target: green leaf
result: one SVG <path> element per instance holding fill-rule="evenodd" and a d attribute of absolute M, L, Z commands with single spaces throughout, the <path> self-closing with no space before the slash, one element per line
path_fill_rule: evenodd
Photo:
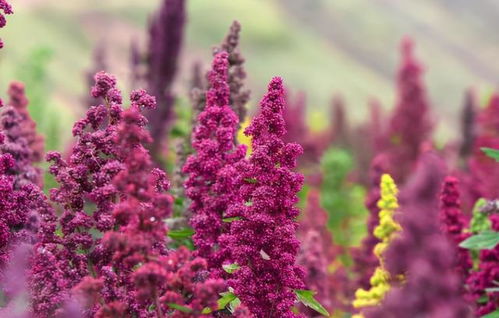
<path fill-rule="evenodd" d="M 256 178 L 247 178 L 243 180 L 247 182 L 247 183 L 256 184 L 258 182 Z"/>
<path fill-rule="evenodd" d="M 312 296 L 316 293 L 310 290 L 300 290 L 298 289 L 294 291 L 299 301 L 305 305 L 305 306 L 309 307 L 314 310 L 327 317 L 329 317 L 329 314 L 327 310 Z"/>
<path fill-rule="evenodd" d="M 207 307 L 203 309 L 201 313 L 204 314 L 208 314 L 212 312 L 212 309 Z"/>
<path fill-rule="evenodd" d="M 189 238 L 195 233 L 193 229 L 191 228 L 182 228 L 184 229 L 174 230 L 170 230 L 168 231 L 168 235 L 170 238 L 178 240 L 178 239 L 182 239 Z"/>
<path fill-rule="evenodd" d="M 233 312 L 240 306 L 241 302 L 239 298 L 237 296 L 234 300 L 229 303 L 229 308 L 228 308 L 231 313 L 235 313 Z"/>
<path fill-rule="evenodd" d="M 473 236 L 472 236 L 460 243 L 460 247 L 468 249 L 473 249 L 477 250 L 490 249 L 494 248 L 499 242 L 499 232 L 490 231 L 486 231 Z"/>
<path fill-rule="evenodd" d="M 489 299 L 487 295 L 485 294 L 483 295 L 477 299 L 477 303 L 482 304 L 483 304 L 487 303 Z"/>
<path fill-rule="evenodd" d="M 223 218 L 222 221 L 226 223 L 230 223 L 237 220 L 241 220 L 241 217 L 231 217 L 227 218 Z"/>
<path fill-rule="evenodd" d="M 222 296 L 218 301 L 218 306 L 219 310 L 220 310 L 224 309 L 227 305 L 236 299 L 237 297 L 234 293 L 229 291 L 230 292 L 226 292 L 219 294 Z"/>
<path fill-rule="evenodd" d="M 482 318 L 499 318 L 499 310 L 497 310 L 493 312 L 486 315 L 482 316 Z"/>
<path fill-rule="evenodd" d="M 222 265 L 223 269 L 228 273 L 231 274 L 240 269 L 240 266 L 236 263 L 232 263 L 234 264 L 226 264 Z"/>
<path fill-rule="evenodd" d="M 480 149 L 489 157 L 496 160 L 498 163 L 499 161 L 499 150 L 491 148 L 483 147 Z"/>
<path fill-rule="evenodd" d="M 185 313 L 189 313 L 193 310 L 187 307 L 183 306 L 173 303 L 169 303 L 167 304 L 170 308 L 178 310 Z"/>

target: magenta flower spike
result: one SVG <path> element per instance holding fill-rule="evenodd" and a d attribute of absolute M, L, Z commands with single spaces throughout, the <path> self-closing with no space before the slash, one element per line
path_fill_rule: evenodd
<path fill-rule="evenodd" d="M 472 266 L 472 260 L 469 250 L 461 248 L 458 245 L 464 240 L 470 236 L 470 234 L 463 231 L 468 227 L 468 223 L 460 208 L 460 201 L 459 182 L 457 178 L 450 176 L 445 178 L 440 198 L 440 219 L 442 231 L 454 245 L 455 251 L 457 254 L 457 269 L 465 280 Z"/>
<path fill-rule="evenodd" d="M 152 19 L 149 29 L 148 60 L 147 75 L 147 85 L 149 93 L 156 98 L 157 104 L 157 109 L 145 111 L 149 122 L 149 126 L 153 140 L 150 148 L 152 157 L 158 160 L 166 152 L 168 133 L 174 118 L 174 108 L 175 97 L 173 90 L 173 85 L 177 71 L 177 67 L 184 36 L 184 27 L 186 19 L 186 0 L 163 0 L 161 7 L 158 12 Z"/>
<path fill-rule="evenodd" d="M 397 77 L 397 103 L 395 107 L 394 113 L 390 121 L 388 136 L 390 160 L 391 160 L 390 173 L 398 184 L 403 184 L 407 177 L 413 169 L 419 155 L 421 146 L 429 137 L 432 130 L 433 124 L 430 117 L 430 106 L 426 94 L 426 90 L 422 78 L 423 69 L 421 65 L 414 56 L 413 49 L 414 44 L 411 39 L 405 38 L 401 43 L 402 62 Z"/>
<path fill-rule="evenodd" d="M 210 89 L 206 92 L 206 105 L 204 109 L 199 115 L 193 132 L 192 143 L 195 153 L 188 157 L 182 172 L 188 176 L 184 184 L 186 195 L 191 201 L 189 209 L 192 215 L 190 222 L 195 231 L 193 238 L 197 249 L 197 255 L 206 258 L 209 269 L 221 274 L 223 261 L 228 257 L 228 250 L 220 244 L 219 239 L 220 235 L 228 231 L 229 223 L 223 222 L 224 214 L 231 202 L 230 197 L 232 189 L 223 171 L 224 167 L 243 159 L 246 151 L 245 146 L 236 146 L 234 140 L 238 126 L 238 117 L 229 105 L 228 66 L 228 55 L 225 51 L 216 54 L 213 61 L 212 70 L 209 74 Z"/>
<path fill-rule="evenodd" d="M 286 132 L 283 117 L 283 109 L 285 104 L 282 78 L 274 77 L 268 87 L 268 92 L 260 102 L 260 112 L 253 120 L 250 126 L 245 130 L 245 134 L 252 138 L 252 153 L 249 159 L 234 165 L 232 178 L 239 196 L 230 206 L 227 212 L 227 217 L 235 218 L 231 223 L 229 234 L 223 236 L 222 243 L 230 248 L 232 260 L 240 268 L 233 273 L 228 282 L 242 302 L 256 317 L 299 317 L 290 310 L 296 299 L 293 289 L 304 289 L 304 271 L 294 263 L 300 246 L 296 236 L 298 209 L 294 206 L 297 202 L 297 193 L 303 184 L 303 175 L 292 171 L 296 164 L 296 159 L 302 152 L 302 148 L 296 144 L 286 144 L 281 140 Z"/>

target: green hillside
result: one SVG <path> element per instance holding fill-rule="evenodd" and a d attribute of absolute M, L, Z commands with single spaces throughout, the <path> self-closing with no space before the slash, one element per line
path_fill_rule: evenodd
<path fill-rule="evenodd" d="M 248 80 L 253 92 L 253 104 L 257 101 L 270 78 L 275 75 L 281 75 L 292 91 L 303 90 L 307 93 L 311 112 L 326 112 L 332 95 L 339 92 L 344 96 L 353 119 L 357 121 L 365 117 L 369 97 L 379 98 L 387 109 L 393 106 L 394 100 L 393 76 L 397 68 L 399 39 L 405 35 L 412 35 L 417 43 L 417 54 L 427 67 L 427 83 L 436 114 L 441 120 L 440 136 L 457 135 L 451 128 L 455 127 L 463 92 L 470 85 L 479 87 L 484 95 L 494 86 L 499 67 L 497 38 L 491 39 L 485 31 L 492 29 L 499 20 L 491 10 L 495 5 L 493 1 L 474 2 L 473 10 L 468 10 L 467 1 L 429 1 L 404 2 L 392 0 L 221 0 L 215 1 L 189 0 L 189 23 L 179 79 L 176 88 L 179 95 L 184 96 L 191 63 L 199 59 L 208 67 L 212 46 L 220 42 L 233 19 L 239 20 L 243 26 L 242 48 L 247 60 Z M 15 3 L 16 14 L 10 17 L 8 25 L 1 34 L 7 44 L 0 54 L 0 87 L 3 92 L 11 79 L 21 79 L 27 83 L 32 100 L 41 105 L 32 105 L 35 118 L 45 134 L 67 136 L 73 120 L 82 113 L 81 101 L 87 87 L 84 73 L 92 62 L 92 48 L 102 41 L 106 46 L 110 70 L 120 77 L 123 90 L 127 90 L 129 48 L 132 38 L 145 45 L 147 39 L 145 31 L 148 17 L 159 4 L 158 0 L 105 0 L 45 1 L 25 0 Z M 312 114 L 312 118 L 328 118 Z"/>

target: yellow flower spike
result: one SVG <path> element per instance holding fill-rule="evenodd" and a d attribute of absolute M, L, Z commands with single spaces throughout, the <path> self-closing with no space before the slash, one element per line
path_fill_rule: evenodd
<path fill-rule="evenodd" d="M 361 308 L 375 306 L 379 304 L 383 299 L 385 295 L 390 289 L 390 283 L 391 279 L 389 273 L 385 270 L 382 256 L 388 247 L 389 243 L 397 234 L 402 229 L 399 223 L 394 220 L 394 215 L 399 206 L 397 198 L 398 190 L 396 185 L 390 175 L 384 174 L 381 178 L 380 189 L 381 197 L 377 204 L 380 209 L 379 216 L 379 225 L 374 229 L 373 233 L 380 241 L 374 248 L 374 253 L 380 262 L 380 266 L 376 268 L 374 273 L 370 280 L 371 287 L 369 290 L 359 289 L 355 292 L 355 299 L 353 303 L 353 308 Z M 352 317 L 363 318 L 363 314 L 357 314 Z M 402 281 L 404 277 L 398 277 L 395 279 Z"/>

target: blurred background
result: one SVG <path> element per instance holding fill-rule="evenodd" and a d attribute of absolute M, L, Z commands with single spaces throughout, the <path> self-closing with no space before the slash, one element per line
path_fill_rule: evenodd
<path fill-rule="evenodd" d="M 456 129 L 465 89 L 475 87 L 482 101 L 487 98 L 499 80 L 499 37 L 495 31 L 499 23 L 499 2 L 494 0 L 469 1 L 465 0 L 427 0 L 411 1 L 389 0 L 219 0 L 188 0 L 187 32 L 175 89 L 178 99 L 188 100 L 187 88 L 193 62 L 199 61 L 207 70 L 211 57 L 212 47 L 222 41 L 232 21 L 237 20 L 242 23 L 241 51 L 246 58 L 247 84 L 252 91 L 251 108 L 259 101 L 270 78 L 275 75 L 282 76 L 292 93 L 305 91 L 308 102 L 308 121 L 312 130 L 321 130 L 327 126 L 329 106 L 334 95 L 343 96 L 351 121 L 358 122 L 368 116 L 368 99 L 377 98 L 385 110 L 394 107 L 395 75 L 399 60 L 399 42 L 407 34 L 416 42 L 416 55 L 425 67 L 425 79 L 434 114 L 438 122 L 436 139 L 441 143 L 458 135 Z M 117 75 L 122 89 L 128 93 L 130 49 L 133 40 L 145 49 L 147 42 L 147 24 L 151 15 L 160 5 L 160 0 L 12 0 L 16 15 L 9 17 L 8 26 L 0 32 L 7 45 L 0 53 L 0 90 L 4 93 L 9 82 L 15 79 L 26 82 L 31 111 L 42 133 L 47 135 L 47 149 L 63 149 L 73 122 L 85 111 L 84 100 L 88 93 L 87 72 L 92 69 L 95 48 L 102 47 L 107 70 Z"/>

